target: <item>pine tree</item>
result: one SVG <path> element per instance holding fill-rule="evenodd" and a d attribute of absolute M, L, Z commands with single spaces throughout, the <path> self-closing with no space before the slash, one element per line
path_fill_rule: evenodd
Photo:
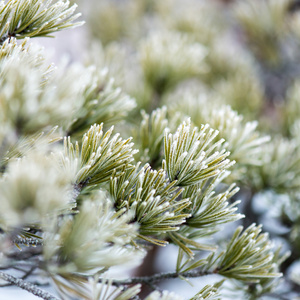
<path fill-rule="evenodd" d="M 44 51 L 30 41 L 36 37 L 49 37 L 58 31 L 83 25 L 76 10 L 77 5 L 63 0 L 0 0 L 0 227 L 1 271 L 2 287 L 14 285 L 44 299 L 64 299 L 123 300 L 132 299 L 161 300 L 184 299 L 171 291 L 162 291 L 159 285 L 163 280 L 198 278 L 199 290 L 190 300 L 223 299 L 229 294 L 240 299 L 270 299 L 294 296 L 300 289 L 300 271 L 293 267 L 299 258 L 299 190 L 300 186 L 299 91 L 300 73 L 298 69 L 300 28 L 297 1 L 258 0 L 218 1 L 209 4 L 201 1 L 115 0 L 92 1 L 90 10 L 86 9 L 86 29 L 90 38 L 89 61 L 85 64 L 74 63 L 64 67 L 47 64 Z M 139 274 L 123 279 L 112 276 L 110 272 L 115 266 L 142 267 L 148 252 L 170 246 L 176 247 L 178 254 L 173 270 L 143 276 Z M 56 289 L 58 297 L 51 295 L 41 287 L 40 277 L 47 277 Z M 271 217 L 285 228 L 275 231 L 265 220 Z M 211 277 L 210 284 L 202 286 L 202 276 Z M 20 278 L 10 271 L 21 272 Z M 144 296 L 145 286 L 151 290 Z"/>

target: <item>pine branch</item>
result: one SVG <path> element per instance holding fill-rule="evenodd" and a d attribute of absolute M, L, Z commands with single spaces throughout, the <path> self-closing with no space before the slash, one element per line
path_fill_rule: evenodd
<path fill-rule="evenodd" d="M 188 207 L 190 203 L 188 199 L 177 200 L 182 191 L 174 187 L 175 182 L 171 183 L 166 179 L 166 174 L 164 170 L 154 171 L 147 164 L 139 170 L 139 163 L 136 166 L 130 169 L 122 175 L 117 178 L 112 178 L 110 184 L 110 192 L 117 205 L 118 210 L 124 207 L 128 210 L 134 211 L 135 216 L 134 221 L 137 221 L 140 225 L 139 231 L 141 235 L 140 237 L 155 244 L 161 245 L 165 245 L 165 242 L 154 239 L 150 237 L 154 234 L 159 234 L 178 230 L 180 225 L 190 216 L 182 211 Z"/>
<path fill-rule="evenodd" d="M 6 3 L 3 1 L 0 2 L 0 45 L 6 40 L 15 37 L 18 39 L 28 37 L 32 37 L 51 36 L 51 34 L 57 31 L 78 26 L 83 24 L 83 22 L 73 23 L 81 14 L 74 14 L 77 5 L 70 6 L 70 2 L 59 1 L 51 5 L 51 1 L 37 0 L 26 1 L 24 0 L 10 0 Z"/>
<path fill-rule="evenodd" d="M 115 134 L 112 138 L 113 125 L 109 130 L 104 133 L 103 130 L 103 122 L 99 125 L 94 124 L 84 136 L 83 135 L 81 150 L 78 143 L 73 146 L 70 137 L 64 139 L 65 149 L 65 157 L 63 157 L 62 164 L 67 168 L 75 164 L 77 171 L 75 182 L 76 188 L 80 189 L 87 184 L 88 186 L 99 184 L 109 180 L 112 175 L 120 175 L 121 169 L 133 160 L 133 155 L 138 151 L 131 148 L 134 146 L 131 142 L 131 138 L 124 140 L 120 137 L 120 134 Z"/>
<path fill-rule="evenodd" d="M 223 170 L 227 169 L 233 165 L 235 161 L 230 162 L 227 158 L 230 153 L 225 150 L 217 151 L 218 147 L 224 142 L 224 138 L 215 142 L 215 139 L 219 132 L 210 128 L 208 124 L 200 126 L 200 129 L 192 126 L 190 118 L 187 122 L 183 122 L 178 128 L 175 134 L 165 132 L 164 145 L 164 150 L 165 158 L 163 161 L 163 167 L 166 171 L 171 182 L 172 181 L 177 180 L 176 186 L 188 186 L 196 184 L 208 178 L 216 176 Z"/>
<path fill-rule="evenodd" d="M 0 278 L 14 285 L 27 291 L 32 294 L 45 300 L 59 300 L 59 299 L 48 293 L 38 288 L 34 285 L 21 279 L 15 277 L 11 275 L 1 272 L 0 273 Z"/>
<path fill-rule="evenodd" d="M 82 83 L 83 89 L 82 97 L 78 100 L 79 104 L 72 117 L 73 119 L 68 126 L 66 136 L 80 137 L 94 124 L 104 123 L 106 128 L 109 126 L 114 125 L 123 120 L 127 116 L 129 112 L 135 108 L 136 104 L 135 100 L 125 93 L 123 92 L 121 88 L 116 86 L 113 78 L 110 78 L 107 73 L 107 68 L 99 71 L 95 68 L 91 67 L 80 70 L 82 72 L 78 74 L 79 78 L 78 82 Z"/>

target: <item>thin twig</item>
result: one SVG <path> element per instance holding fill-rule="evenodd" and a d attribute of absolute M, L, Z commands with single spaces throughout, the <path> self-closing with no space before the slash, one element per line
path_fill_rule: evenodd
<path fill-rule="evenodd" d="M 161 280 L 172 279 L 183 277 L 190 278 L 194 278 L 203 276 L 216 274 L 215 270 L 210 272 L 206 271 L 200 271 L 202 270 L 198 271 L 192 271 L 181 273 L 176 272 L 172 272 L 160 273 L 149 276 L 144 276 L 134 277 L 127 279 L 121 280 L 113 279 L 111 282 L 112 285 L 117 287 L 135 284 L 139 283 L 149 285 L 147 286 L 153 287 L 155 283 L 161 281 Z M 73 274 L 73 276 L 77 277 L 84 280 L 88 280 L 90 276 L 81 274 Z M 101 283 L 103 279 L 104 278 L 99 278 L 99 283 Z"/>
<path fill-rule="evenodd" d="M 146 276 L 132 277 L 128 279 L 121 280 L 113 279 L 111 282 L 112 285 L 117 287 L 135 284 L 139 283 L 148 285 L 150 287 L 154 287 L 156 282 L 160 282 L 162 280 L 170 279 L 174 279 L 182 277 L 189 278 L 193 278 L 205 276 L 210 275 L 217 274 L 217 272 L 215 271 L 209 271 L 211 272 L 198 270 L 198 271 L 192 270 L 194 271 L 183 272 L 185 273 L 172 272 L 160 273 L 149 276 Z M 84 280 L 88 280 L 90 276 L 81 274 L 73 274 L 73 276 L 77 277 Z M 99 278 L 98 282 L 101 283 L 101 282 L 106 279 L 100 278 Z"/>
<path fill-rule="evenodd" d="M 150 276 L 133 277 L 128 279 L 122 280 L 113 280 L 112 283 L 114 285 L 127 285 L 139 283 L 143 283 L 149 285 L 149 284 L 153 284 L 162 280 L 168 279 L 172 279 L 181 277 L 192 278 L 204 276 L 214 274 L 214 272 L 200 271 L 190 271 L 185 273 L 171 272 L 155 274 Z"/>
<path fill-rule="evenodd" d="M 23 280 L 27 279 L 31 274 L 32 276 L 32 274 L 37 268 L 37 266 L 33 266 L 26 272 L 25 273 L 22 277 Z"/>
<path fill-rule="evenodd" d="M 37 267 L 38 266 L 32 266 L 29 270 L 25 271 L 20 269 L 16 267 L 13 268 L 16 269 L 16 270 L 24 272 L 24 275 L 20 278 L 23 280 L 24 280 L 30 276 L 31 274 L 32 276 L 32 274 Z M 14 285 L 13 283 L 8 283 L 6 284 L 0 285 L 1 289 L 3 287 L 6 287 Z"/>
<path fill-rule="evenodd" d="M 0 278 L 14 285 L 27 291 L 32 294 L 45 300 L 60 300 L 49 293 L 40 289 L 36 286 L 32 284 L 21 279 L 15 277 L 11 275 L 1 272 L 0 273 Z"/>

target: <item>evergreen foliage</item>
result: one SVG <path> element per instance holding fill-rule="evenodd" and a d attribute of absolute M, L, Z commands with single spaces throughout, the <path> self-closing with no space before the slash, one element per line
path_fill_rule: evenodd
<path fill-rule="evenodd" d="M 161 290 L 160 283 L 167 279 L 197 279 L 197 291 L 188 296 L 190 300 L 225 299 L 228 294 L 239 299 L 270 299 L 282 297 L 281 288 L 291 300 L 299 290 L 300 276 L 295 265 L 300 258 L 299 245 L 300 220 L 299 205 L 300 152 L 299 123 L 299 42 L 300 24 L 297 0 L 246 0 L 205 2 L 193 0 L 184 1 L 106 0 L 90 4 L 93 9 L 86 11 L 86 31 L 93 44 L 88 50 L 90 66 L 72 63 L 64 67 L 48 64 L 43 50 L 31 42 L 32 37 L 48 37 L 58 31 L 83 25 L 76 10 L 77 5 L 63 0 L 0 0 L 0 261 L 2 286 L 15 285 L 43 299 L 63 299 L 126 300 L 133 299 L 160 300 L 187 299 L 171 291 Z M 179 252 L 173 270 L 140 276 L 139 270 L 153 249 L 169 248 L 170 243 Z M 31 283 L 30 278 L 50 278 L 59 296 L 52 296 L 40 287 L 40 282 Z M 124 279 L 115 277 L 112 272 L 116 266 L 135 267 L 136 274 Z M 274 230 L 266 220 L 271 216 L 277 226 Z M 209 276 L 209 285 L 202 284 L 202 276 Z M 21 271 L 20 279 L 9 271 Z"/>

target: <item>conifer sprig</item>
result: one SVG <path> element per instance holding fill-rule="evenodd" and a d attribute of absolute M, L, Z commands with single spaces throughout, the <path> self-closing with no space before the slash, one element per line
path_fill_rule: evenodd
<path fill-rule="evenodd" d="M 272 246 L 267 233 L 261 233 L 261 226 L 257 226 L 253 224 L 242 233 L 243 227 L 239 226 L 236 230 L 219 262 L 218 273 L 227 277 L 250 282 L 259 282 L 259 280 L 266 278 L 276 278 L 282 276 L 281 273 L 274 271 L 274 264 L 273 260 L 274 254 L 272 250 Z"/>
<path fill-rule="evenodd" d="M 187 219 L 186 224 L 191 227 L 200 229 L 207 228 L 213 228 L 218 225 L 235 221 L 243 217 L 243 215 L 234 213 L 237 211 L 236 205 L 240 203 L 240 200 L 230 204 L 227 201 L 236 194 L 240 189 L 233 184 L 231 185 L 223 192 L 216 192 L 221 189 L 221 183 L 229 174 L 229 172 L 224 171 L 211 180 L 204 181 L 199 184 L 186 188 L 183 194 L 184 197 L 189 198 L 192 203 L 190 213 L 191 217 Z M 193 236 L 197 233 L 195 232 Z"/>
<path fill-rule="evenodd" d="M 264 163 L 259 170 L 254 170 L 252 177 L 253 178 L 252 182 L 258 189 L 264 188 L 266 189 L 271 188 L 280 193 L 285 190 L 289 193 L 292 192 L 297 191 L 300 186 L 299 176 L 300 172 L 299 168 L 300 164 L 300 140 L 296 139 L 288 139 L 281 137 L 275 137 L 271 143 L 264 145 L 263 149 L 264 157 Z"/>
<path fill-rule="evenodd" d="M 224 280 L 221 281 L 216 283 L 212 285 L 207 285 L 199 292 L 196 295 L 189 299 L 190 300 L 221 300 L 220 288 L 222 285 L 224 281 Z"/>
<path fill-rule="evenodd" d="M 136 138 L 140 150 L 139 155 L 142 161 L 149 162 L 152 167 L 156 167 L 161 165 L 162 157 L 162 153 L 164 134 L 165 130 L 167 130 L 169 122 L 167 118 L 167 108 L 164 106 L 153 111 L 150 115 L 143 111 L 141 112 L 142 116 L 142 120 L 140 125 L 139 130 L 134 137 Z"/>
<path fill-rule="evenodd" d="M 112 280 L 110 279 L 103 279 L 99 286 L 97 276 L 95 276 L 95 280 L 93 282 L 93 300 L 105 300 L 109 299 L 120 300 L 127 300 L 134 299 L 134 298 L 141 290 L 141 284 L 137 284 L 131 287 L 124 290 L 124 289 L 120 287 L 116 288 L 111 292 L 110 293 L 109 288 L 112 288 Z"/>
<path fill-rule="evenodd" d="M 70 2 L 61 0 L 51 3 L 53 1 L 39 0 L 8 0 L 7 2 L 3 1 L 0 2 L 0 43 L 3 43 L 7 39 L 14 37 L 20 39 L 28 37 L 51 36 L 52 33 L 62 30 L 66 28 L 70 28 L 84 24 L 81 22 L 73 23 L 82 14 L 74 14 L 77 5 L 70 6 Z"/>
<path fill-rule="evenodd" d="M 69 81 L 74 78 L 53 71 L 53 66 L 45 63 L 45 58 L 40 48 L 33 45 L 29 45 L 27 39 L 19 46 L 14 38 L 10 42 L 6 41 L 1 47 L 0 62 L 0 123 L 9 128 L 12 132 L 10 139 L 13 136 L 20 137 L 35 134 L 41 130 L 46 130 L 51 126 L 61 126 L 70 119 L 74 106 L 74 101 L 78 96 L 80 89 L 80 83 L 76 87 L 70 86 Z"/>
<path fill-rule="evenodd" d="M 12 226 L 27 226 L 29 225 L 43 223 L 47 215 L 59 214 L 72 208 L 71 179 L 67 174 L 62 172 L 56 163 L 52 161 L 52 157 L 39 152 L 32 151 L 28 156 L 17 160 L 13 160 L 8 163 L 6 174 L 0 179 L 0 186 L 1 196 L 0 204 L 5 214 L 1 213 L 1 227 L 6 228 Z"/>
<path fill-rule="evenodd" d="M 251 121 L 245 122 L 242 115 L 240 115 L 229 106 L 215 103 L 211 104 L 212 103 L 207 104 L 208 99 L 201 96 L 196 97 L 189 94 L 183 101 L 182 97 L 178 97 L 178 99 L 175 103 L 175 107 L 169 109 L 178 111 L 182 114 L 190 117 L 192 122 L 197 126 L 208 123 L 213 128 L 219 131 L 219 134 L 217 138 L 222 138 L 226 141 L 219 146 L 219 150 L 224 148 L 230 151 L 230 159 L 235 160 L 237 163 L 233 172 L 235 176 L 234 177 L 241 180 L 241 176 L 245 171 L 247 166 L 261 166 L 264 160 L 262 148 L 266 143 L 270 141 L 270 136 L 263 136 L 257 129 L 258 125 L 258 121 Z"/>
<path fill-rule="evenodd" d="M 205 180 L 198 184 L 183 188 L 182 198 L 187 198 L 192 202 L 186 210 L 190 215 L 177 232 L 170 232 L 168 235 L 172 241 L 176 244 L 188 255 L 190 259 L 194 259 L 194 250 L 199 251 L 199 250 L 214 251 L 216 250 L 216 246 L 203 243 L 197 239 L 210 237 L 215 233 L 220 230 L 220 225 L 235 221 L 244 217 L 242 214 L 236 213 L 237 209 L 237 205 L 241 201 L 236 201 L 230 204 L 228 203 L 230 198 L 236 194 L 239 189 L 233 184 L 226 188 L 222 186 L 222 181 L 230 172 L 223 171 L 223 172 L 214 178 Z M 196 266 L 197 265 L 197 261 L 192 263 Z"/>
<path fill-rule="evenodd" d="M 75 147 L 70 138 L 65 138 L 65 159 L 63 159 L 65 164 L 75 164 L 76 172 L 74 180 L 75 185 L 80 188 L 87 185 L 91 186 L 96 185 L 109 180 L 112 175 L 120 175 L 123 168 L 133 160 L 133 156 L 137 151 L 132 148 L 133 144 L 130 138 L 126 140 L 122 139 L 117 133 L 112 138 L 113 126 L 107 132 L 103 133 L 103 124 L 99 125 L 94 124 L 90 129 L 83 137 L 81 148 L 76 141 Z"/>
<path fill-rule="evenodd" d="M 182 223 L 184 223 L 189 214 L 183 211 L 190 205 L 189 199 L 184 198 L 180 200 L 178 198 L 183 191 L 174 186 L 176 182 L 170 183 L 166 177 L 164 170 L 153 171 L 147 164 L 139 170 L 139 165 L 130 169 L 118 178 L 112 178 L 110 184 L 110 192 L 119 209 L 124 207 L 134 213 L 134 220 L 140 224 L 140 237 L 144 239 L 157 244 L 164 245 L 166 242 L 151 238 L 151 235 L 157 236 L 170 231 L 177 231 Z"/>
<path fill-rule="evenodd" d="M 81 207 L 79 213 L 74 216 L 66 216 L 59 220 L 54 220 L 49 224 L 49 228 L 44 240 L 44 258 L 47 263 L 47 268 L 50 273 L 62 275 L 67 277 L 73 273 L 81 273 L 89 275 L 94 274 L 99 271 L 114 265 L 125 263 L 129 260 L 135 261 L 136 256 L 143 257 L 144 252 L 130 245 L 131 240 L 135 238 L 137 233 L 137 224 L 127 224 L 130 218 L 130 214 L 124 214 L 124 211 L 116 212 L 112 209 L 112 202 L 106 197 L 105 193 L 100 192 L 95 194 L 92 200 L 84 202 Z"/>
<path fill-rule="evenodd" d="M 72 117 L 73 119 L 68 126 L 67 131 L 68 135 L 78 136 L 87 130 L 91 125 L 103 123 L 107 126 L 110 126 L 116 124 L 125 118 L 131 110 L 135 108 L 136 104 L 135 100 L 123 92 L 121 88 L 115 86 L 114 79 L 108 77 L 107 68 L 99 71 L 92 67 L 86 69 L 82 68 L 79 72 L 78 76 L 84 76 L 83 81 L 84 81 L 82 94 L 78 102 L 82 101 L 79 106 L 76 102 L 77 107 Z"/>
<path fill-rule="evenodd" d="M 164 148 L 165 158 L 163 162 L 163 166 L 167 173 L 171 181 L 176 180 L 178 186 L 187 186 L 196 184 L 205 179 L 218 175 L 221 171 L 227 169 L 235 163 L 226 158 L 231 154 L 225 150 L 215 151 L 224 141 L 223 139 L 216 142 L 212 143 L 218 134 L 220 132 L 209 128 L 209 125 L 202 125 L 200 129 L 192 127 L 190 119 L 188 121 L 181 124 L 175 134 L 165 133 Z"/>

